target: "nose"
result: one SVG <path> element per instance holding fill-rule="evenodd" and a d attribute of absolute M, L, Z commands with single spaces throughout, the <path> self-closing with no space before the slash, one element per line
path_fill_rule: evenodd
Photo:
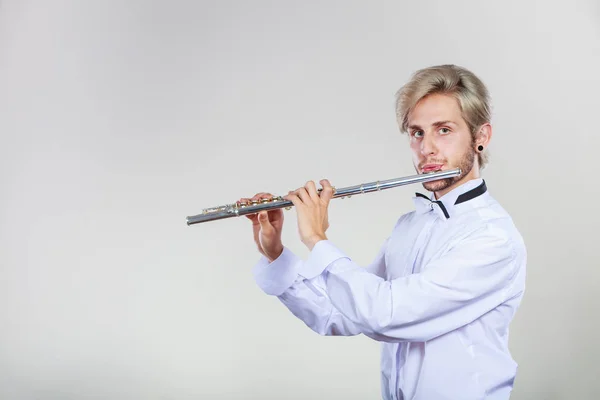
<path fill-rule="evenodd" d="M 421 151 L 422 155 L 428 155 L 435 154 L 437 150 L 436 143 L 435 145 L 434 135 L 429 134 L 425 133 L 421 141 Z"/>

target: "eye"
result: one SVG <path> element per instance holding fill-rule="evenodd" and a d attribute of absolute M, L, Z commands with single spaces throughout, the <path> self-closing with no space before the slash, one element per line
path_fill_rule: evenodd
<path fill-rule="evenodd" d="M 441 127 L 443 128 L 440 128 L 439 132 L 442 134 L 446 134 L 450 133 L 450 129 L 445 127 Z"/>
<path fill-rule="evenodd" d="M 418 131 L 413 131 L 412 136 L 417 138 L 422 137 L 423 133 L 423 131 L 417 130 Z"/>

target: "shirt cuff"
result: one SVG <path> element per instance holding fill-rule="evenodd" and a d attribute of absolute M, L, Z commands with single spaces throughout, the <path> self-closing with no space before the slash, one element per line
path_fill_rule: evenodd
<path fill-rule="evenodd" d="M 321 240 L 315 244 L 307 260 L 298 270 L 298 274 L 304 278 L 311 279 L 322 274 L 327 268 L 330 265 L 337 260 L 343 258 L 351 259 L 336 247 L 328 240 Z"/>
<path fill-rule="evenodd" d="M 276 259 L 271 262 L 263 256 L 255 266 L 253 270 L 253 274 L 256 282 L 261 289 L 266 293 L 270 295 L 279 296 L 291 286 L 298 277 L 297 270 L 300 259 L 291 251 L 285 246 L 282 254 Z"/>

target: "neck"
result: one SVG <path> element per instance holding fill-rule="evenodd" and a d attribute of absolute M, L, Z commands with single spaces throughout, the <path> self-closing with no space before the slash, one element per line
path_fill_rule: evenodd
<path fill-rule="evenodd" d="M 434 192 L 435 199 L 438 200 L 443 196 L 451 191 L 456 188 L 472 180 L 480 178 L 479 168 L 475 164 L 469 173 L 463 176 L 458 180 L 448 187 L 442 190 Z"/>

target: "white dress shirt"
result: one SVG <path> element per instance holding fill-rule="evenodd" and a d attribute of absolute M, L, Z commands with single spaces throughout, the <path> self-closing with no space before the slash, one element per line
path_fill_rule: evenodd
<path fill-rule="evenodd" d="M 383 399 L 442 400 L 509 399 L 518 366 L 512 358 L 508 347 L 509 325 L 520 303 L 525 289 L 526 249 L 522 238 L 509 215 L 489 193 L 483 179 L 475 179 L 461 185 L 437 200 L 418 194 L 414 198 L 416 210 L 401 216 L 372 263 L 365 268 L 354 263 L 351 257 L 327 240 L 319 241 L 304 262 L 287 248 L 271 264 L 263 256 L 255 266 L 254 273 L 257 285 L 268 294 L 275 296 L 297 317 L 313 330 L 322 335 L 353 335 L 362 334 L 381 342 L 381 394 Z"/>

